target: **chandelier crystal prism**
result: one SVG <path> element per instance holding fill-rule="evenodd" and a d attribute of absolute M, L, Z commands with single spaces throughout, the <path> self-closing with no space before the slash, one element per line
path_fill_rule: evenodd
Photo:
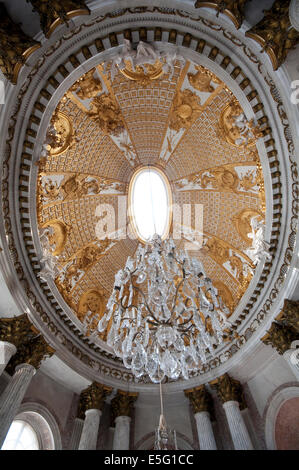
<path fill-rule="evenodd" d="M 155 235 L 147 245 L 139 245 L 133 258 L 129 257 L 124 268 L 118 271 L 115 277 L 114 289 L 108 301 L 106 311 L 98 325 L 98 330 L 102 332 L 108 329 L 107 343 L 122 360 L 126 368 L 130 369 L 137 379 L 147 375 L 153 383 L 160 383 L 165 376 L 174 381 L 180 377 L 187 379 L 207 360 L 207 354 L 214 354 L 214 349 L 223 341 L 224 329 L 230 326 L 226 316 L 229 312 L 211 281 L 205 274 L 202 264 L 198 259 L 189 257 L 186 251 L 177 249 L 174 241 L 170 238 L 163 241 L 159 235 Z"/>

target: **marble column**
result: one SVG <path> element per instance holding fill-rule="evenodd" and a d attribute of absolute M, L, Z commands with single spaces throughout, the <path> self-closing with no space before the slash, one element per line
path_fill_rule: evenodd
<path fill-rule="evenodd" d="M 217 448 L 214 436 L 211 422 L 210 415 L 208 411 L 202 411 L 194 414 L 197 426 L 198 437 L 200 448 L 200 450 L 217 450 Z"/>
<path fill-rule="evenodd" d="M 216 450 L 217 448 L 212 426 L 211 419 L 211 414 L 213 414 L 213 403 L 212 398 L 204 385 L 190 389 L 184 391 L 185 395 L 189 398 L 193 411 L 197 426 L 198 439 L 199 443 L 200 450 Z"/>
<path fill-rule="evenodd" d="M 82 433 L 84 422 L 84 420 L 80 418 L 75 418 L 75 419 L 69 446 L 70 450 L 78 450 L 79 445 Z"/>
<path fill-rule="evenodd" d="M 16 353 L 17 349 L 13 344 L 5 341 L 0 341 L 0 376 L 13 355 Z"/>
<path fill-rule="evenodd" d="M 7 433 L 23 399 L 30 382 L 36 371 L 35 367 L 29 364 L 25 363 L 17 366 L 13 376 L 0 398 L 0 448 L 1 448 L 6 437 Z"/>
<path fill-rule="evenodd" d="M 118 416 L 115 420 L 115 428 L 113 440 L 113 450 L 129 450 L 130 436 L 130 426 L 131 418 L 128 416 Z"/>
<path fill-rule="evenodd" d="M 235 450 L 253 450 L 253 446 L 247 429 L 237 401 L 228 401 L 222 404 L 225 411 Z"/>
<path fill-rule="evenodd" d="M 232 378 L 227 374 L 224 375 L 209 383 L 212 388 L 216 389 L 219 398 L 223 405 L 235 450 L 252 450 L 253 446 L 240 409 L 244 409 L 247 407 L 244 396 L 242 386 L 240 382 Z"/>
<path fill-rule="evenodd" d="M 115 427 L 113 441 L 113 450 L 129 450 L 130 444 L 130 433 L 131 411 L 138 396 L 138 393 L 126 392 L 118 389 L 117 394 L 111 401 L 112 420 L 115 424 Z"/>
<path fill-rule="evenodd" d="M 85 413 L 85 418 L 81 436 L 79 444 L 79 450 L 95 450 L 97 445 L 98 433 L 99 426 L 100 422 L 100 418 L 102 414 L 102 411 L 98 409 L 88 409 Z"/>
<path fill-rule="evenodd" d="M 78 409 L 78 417 L 77 419 L 85 417 L 78 447 L 79 450 L 95 450 L 97 446 L 99 425 L 103 407 L 105 403 L 105 399 L 112 391 L 112 387 L 107 387 L 94 381 L 93 383 L 81 392 Z M 77 429 L 79 426 L 77 423 Z"/>

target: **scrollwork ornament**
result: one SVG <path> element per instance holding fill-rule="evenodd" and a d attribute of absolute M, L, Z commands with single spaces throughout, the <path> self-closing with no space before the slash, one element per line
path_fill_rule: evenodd
<path fill-rule="evenodd" d="M 213 1 L 197 0 L 195 4 L 195 8 L 205 7 L 209 7 L 213 8 L 217 10 L 217 18 L 221 12 L 222 13 L 228 16 L 233 22 L 237 28 L 240 28 L 245 17 L 244 10 L 245 12 L 245 5 L 248 0 L 221 0 Z"/>
<path fill-rule="evenodd" d="M 246 36 L 250 37 L 259 43 L 262 47 L 261 52 L 266 52 L 270 57 L 274 70 L 277 70 L 285 61 L 289 52 L 295 48 L 299 41 L 299 31 L 294 28 L 291 23 L 289 13 L 290 0 L 282 2 L 280 0 L 276 0 L 270 9 L 265 11 L 263 19 L 249 30 L 246 32 Z"/>
<path fill-rule="evenodd" d="M 58 24 L 64 23 L 67 24 L 68 20 L 73 17 L 78 15 L 85 14 L 89 14 L 90 12 L 84 0 L 65 0 L 61 1 L 57 0 L 26 0 L 31 3 L 33 7 L 33 11 L 35 11 L 39 14 L 41 26 L 43 31 L 48 38 Z"/>
<path fill-rule="evenodd" d="M 8 14 L 4 4 L 0 2 L 0 15 L 1 19 L 0 28 L 0 68 L 7 79 L 13 83 L 17 82 L 19 72 L 26 60 L 34 51 L 40 47 L 40 43 L 25 34 L 22 30 L 19 25 L 14 23 Z"/>

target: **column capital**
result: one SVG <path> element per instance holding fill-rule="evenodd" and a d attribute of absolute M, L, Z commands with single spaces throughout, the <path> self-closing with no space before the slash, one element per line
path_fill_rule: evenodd
<path fill-rule="evenodd" d="M 290 0 L 286 0 L 282 3 L 281 0 L 275 0 L 275 1 L 270 9 L 265 11 L 263 19 L 244 34 L 259 43 L 262 47 L 262 52 L 266 52 L 271 60 L 273 68 L 275 71 L 284 63 L 290 50 L 294 49 L 299 40 L 299 32 L 295 29 L 291 23 L 289 15 Z"/>
<path fill-rule="evenodd" d="M 190 389 L 184 390 L 185 395 L 189 398 L 192 408 L 194 414 L 205 411 L 210 413 L 210 415 L 213 415 L 213 401 L 211 396 L 204 385 L 203 385 Z"/>
<path fill-rule="evenodd" d="M 248 0 L 237 0 L 239 1 L 231 0 L 217 0 L 211 1 L 201 0 L 197 0 L 195 4 L 195 8 L 208 7 L 213 8 L 217 10 L 217 16 L 219 16 L 219 13 L 222 13 L 229 17 L 236 27 L 236 28 L 240 28 L 242 24 L 245 17 L 244 13 L 245 9 L 245 5 Z"/>
<path fill-rule="evenodd" d="M 225 374 L 210 382 L 211 387 L 216 390 L 217 394 L 219 398 L 223 404 L 227 402 L 232 401 L 238 402 L 241 410 L 247 407 L 244 396 L 242 386 L 240 382 L 232 378 L 227 374 Z"/>
<path fill-rule="evenodd" d="M 49 346 L 45 340 L 42 335 L 35 337 L 25 343 L 20 344 L 18 348 L 17 353 L 13 356 L 8 365 L 6 369 L 8 373 L 12 374 L 17 366 L 21 364 L 28 364 L 32 366 L 36 369 L 38 369 L 41 363 L 41 361 L 47 357 L 50 357 L 54 354 L 55 350 Z"/>
<path fill-rule="evenodd" d="M 8 14 L 4 4 L 0 2 L 0 16 L 1 20 L 0 27 L 0 68 L 7 79 L 13 83 L 17 82 L 19 72 L 26 60 L 36 49 L 40 47 L 40 43 L 36 41 L 24 33 L 18 24 L 15 24 Z"/>
<path fill-rule="evenodd" d="M 293 329 L 299 336 L 299 301 L 289 300 L 290 299 L 285 299 L 283 307 L 280 313 L 276 318 L 276 320 L 280 322 L 281 324 Z"/>
<path fill-rule="evenodd" d="M 79 15 L 83 15 L 90 14 L 90 11 L 86 4 L 84 0 L 26 0 L 31 3 L 33 7 L 33 11 L 35 11 L 39 14 L 40 18 L 41 27 L 46 37 L 49 37 L 54 30 L 59 24 L 66 23 L 71 18 Z"/>
<path fill-rule="evenodd" d="M 19 316 L 7 318 L 0 318 L 0 341 L 7 342 L 13 344 L 17 348 L 26 341 L 31 339 L 39 334 L 38 332 L 28 318 L 28 317 L 25 313 Z"/>
<path fill-rule="evenodd" d="M 124 416 L 130 417 L 132 408 L 133 408 L 134 404 L 138 397 L 138 393 L 122 391 L 123 390 L 117 390 L 117 394 L 111 401 L 112 418 L 112 422 L 114 422 L 117 417 Z"/>
<path fill-rule="evenodd" d="M 276 322 L 273 322 L 270 329 L 267 332 L 261 339 L 261 340 L 265 345 L 269 345 L 276 349 L 279 354 L 282 355 L 291 348 L 291 344 L 294 340 L 298 339 L 298 334 L 294 330 L 283 324 L 280 324 Z"/>
<path fill-rule="evenodd" d="M 96 382 L 94 382 L 81 392 L 80 397 L 78 409 L 78 417 L 84 420 L 85 412 L 90 409 L 96 409 L 102 411 L 106 397 L 111 394 L 112 388 L 101 384 Z"/>

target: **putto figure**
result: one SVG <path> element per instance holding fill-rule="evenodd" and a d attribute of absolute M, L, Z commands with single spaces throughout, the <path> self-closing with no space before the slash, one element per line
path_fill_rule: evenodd
<path fill-rule="evenodd" d="M 252 233 L 248 233 L 248 238 L 252 238 L 252 248 L 246 250 L 249 257 L 253 260 L 253 264 L 256 265 L 265 257 L 268 259 L 271 259 L 271 256 L 269 252 L 270 244 L 265 241 L 265 227 L 262 221 L 257 218 L 258 217 L 253 217 L 251 220 Z"/>

